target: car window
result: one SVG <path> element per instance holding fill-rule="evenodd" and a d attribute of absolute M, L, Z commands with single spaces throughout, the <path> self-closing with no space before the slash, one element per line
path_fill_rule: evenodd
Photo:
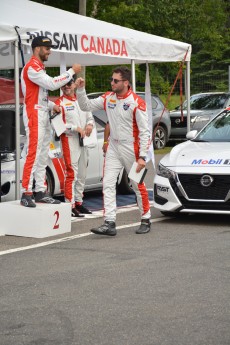
<path fill-rule="evenodd" d="M 153 97 L 152 98 L 152 109 L 157 109 L 158 105 L 158 104 L 157 100 Z M 159 103 L 162 109 L 163 106 L 160 102 Z"/>
<path fill-rule="evenodd" d="M 209 95 L 201 95 L 193 96 L 189 99 L 191 100 L 190 103 L 191 109 L 195 110 L 208 109 L 223 109 L 225 104 L 229 96 L 226 94 L 211 94 Z"/>
<path fill-rule="evenodd" d="M 197 140 L 213 142 L 229 142 L 230 140 L 230 110 L 225 110 L 206 126 L 195 139 L 197 142 Z"/>
<path fill-rule="evenodd" d="M 156 97 L 152 96 L 152 109 L 157 109 L 158 105 L 159 104 L 162 108 L 163 104 L 161 104 L 160 99 L 158 102 L 158 99 Z M 141 98 L 145 100 L 145 93 L 138 93 L 137 91 L 137 93 Z"/>

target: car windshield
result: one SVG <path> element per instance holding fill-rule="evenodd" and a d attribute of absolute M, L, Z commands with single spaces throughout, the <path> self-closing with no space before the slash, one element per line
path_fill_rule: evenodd
<path fill-rule="evenodd" d="M 190 101 L 190 105 L 191 109 L 196 110 L 203 110 L 210 109 L 208 110 L 215 109 L 223 109 L 228 96 L 227 94 L 206 94 L 202 95 L 197 95 L 191 96 Z M 187 103 L 186 106 L 187 108 Z"/>
<path fill-rule="evenodd" d="M 230 109 L 226 110 L 222 112 L 209 123 L 200 133 L 194 140 L 194 141 L 198 141 L 219 142 L 230 142 Z"/>

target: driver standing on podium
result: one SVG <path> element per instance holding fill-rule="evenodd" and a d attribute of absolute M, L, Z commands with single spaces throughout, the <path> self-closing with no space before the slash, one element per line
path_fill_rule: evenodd
<path fill-rule="evenodd" d="M 23 118 L 26 132 L 27 142 L 27 153 L 24 166 L 22 178 L 22 188 L 21 205 L 28 207 L 36 207 L 36 202 L 51 204 L 57 204 L 61 202 L 52 198 L 47 194 L 46 175 L 46 169 L 48 158 L 48 154 L 51 136 L 51 127 L 49 117 L 49 111 L 60 112 L 60 108 L 52 102 L 48 100 L 48 90 L 57 90 L 71 80 L 73 75 L 80 72 L 81 68 L 79 64 L 74 64 L 70 69 L 59 76 L 53 78 L 47 75 L 45 69 L 44 62 L 47 61 L 53 47 L 51 39 L 45 36 L 38 36 L 33 39 L 32 44 L 33 55 L 22 71 L 21 76 L 21 84 L 24 97 Z M 32 190 L 35 179 L 35 191 L 34 196 Z"/>

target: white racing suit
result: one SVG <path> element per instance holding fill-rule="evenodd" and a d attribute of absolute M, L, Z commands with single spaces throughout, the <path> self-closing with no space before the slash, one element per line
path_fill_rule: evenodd
<path fill-rule="evenodd" d="M 49 117 L 49 110 L 53 110 L 54 103 L 49 101 L 48 100 L 48 90 L 56 90 L 70 81 L 75 72 L 71 67 L 68 71 L 57 77 L 52 78 L 46 74 L 44 65 L 35 57 L 33 56 L 23 69 L 21 75 L 21 84 L 24 97 L 23 119 L 27 138 L 27 153 L 23 171 L 22 182 L 22 193 L 27 192 L 32 193 L 33 179 L 36 181 L 35 192 L 46 191 L 47 186 L 45 181 L 47 161 L 48 161 L 48 154 L 51 136 L 51 127 Z"/>
<path fill-rule="evenodd" d="M 84 129 L 86 125 L 91 124 L 94 126 L 94 120 L 91 112 L 83 112 L 80 108 L 77 101 L 76 96 L 72 97 L 62 95 L 55 103 L 62 107 L 62 113 L 63 121 L 69 129 L 60 136 L 61 140 L 62 150 L 66 168 L 66 173 L 64 193 L 66 202 L 70 202 L 74 208 L 75 203 L 81 206 L 83 199 L 83 194 L 85 185 L 86 173 L 88 162 L 88 147 L 80 146 L 79 139 L 79 133 L 74 130 L 78 127 Z"/>
<path fill-rule="evenodd" d="M 118 176 L 123 166 L 129 174 L 132 164 L 141 156 L 147 156 L 148 149 L 150 144 L 150 133 L 148 125 L 148 118 L 145 101 L 137 95 L 130 89 L 124 96 L 120 97 L 113 92 L 108 92 L 98 98 L 89 100 L 87 97 L 84 89 L 78 89 L 77 92 L 79 105 L 83 111 L 93 111 L 103 109 L 106 111 L 110 128 L 110 138 L 108 148 L 106 153 L 104 165 L 103 188 L 104 210 L 104 217 L 106 221 L 116 221 L 116 184 Z M 148 219 L 151 217 L 149 199 L 145 184 L 138 184 L 132 181 L 132 185 L 137 197 L 137 201 L 142 219 Z"/>

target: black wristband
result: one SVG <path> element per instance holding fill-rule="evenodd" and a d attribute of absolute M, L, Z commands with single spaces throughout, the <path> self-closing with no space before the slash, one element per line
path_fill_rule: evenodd
<path fill-rule="evenodd" d="M 146 161 L 146 157 L 144 156 L 139 156 L 139 158 L 144 159 L 142 160 Z"/>

